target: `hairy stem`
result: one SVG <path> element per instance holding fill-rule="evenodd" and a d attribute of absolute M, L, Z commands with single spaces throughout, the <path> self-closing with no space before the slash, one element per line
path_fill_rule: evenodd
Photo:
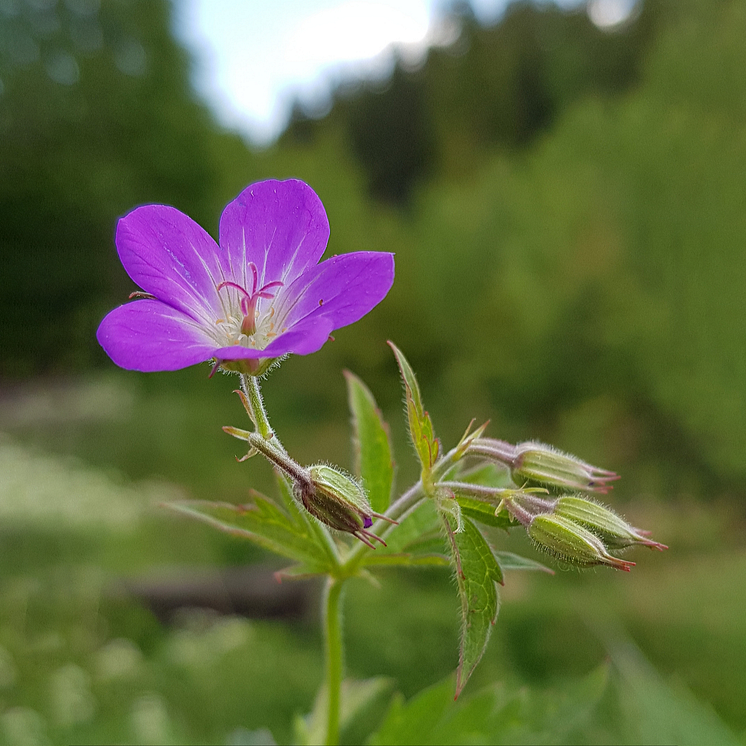
<path fill-rule="evenodd" d="M 294 478 L 293 474 L 285 469 L 278 462 L 277 457 L 287 453 L 280 440 L 271 428 L 263 402 L 258 377 L 246 374 L 241 375 L 242 388 L 251 411 L 250 416 L 260 437 L 272 445 L 264 445 L 250 438 L 249 442 L 266 457 Z M 310 528 L 317 537 L 335 567 L 339 565 L 339 552 L 332 536 L 327 528 L 310 516 L 303 510 L 301 514 L 307 522 Z"/>
<path fill-rule="evenodd" d="M 334 746 L 339 742 L 340 713 L 341 705 L 341 689 L 343 673 L 343 653 L 342 630 L 341 599 L 344 584 L 344 580 L 328 577 L 325 590 L 324 605 L 325 654 L 326 662 L 327 714 L 325 745 Z"/>
<path fill-rule="evenodd" d="M 270 426 L 267 414 L 262 399 L 258 378 L 247 374 L 241 374 L 242 389 L 251 408 L 252 418 L 258 433 L 266 440 L 273 440 L 278 447 L 282 449 L 280 442 L 276 437 Z"/>

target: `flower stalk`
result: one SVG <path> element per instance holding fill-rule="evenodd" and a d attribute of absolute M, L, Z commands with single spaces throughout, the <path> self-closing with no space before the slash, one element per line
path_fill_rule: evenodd
<path fill-rule="evenodd" d="M 279 445 L 271 426 L 264 406 L 259 383 L 259 379 L 255 376 L 248 374 L 241 374 L 241 384 L 243 393 L 245 397 L 242 400 L 249 416 L 255 426 L 258 433 L 266 440 L 270 440 L 275 439 L 275 444 Z"/>
<path fill-rule="evenodd" d="M 326 735 L 324 743 L 328 746 L 335 746 L 339 741 L 340 714 L 341 708 L 341 688 L 343 676 L 343 653 L 341 604 L 344 579 L 339 579 L 328 576 L 325 589 L 323 609 L 324 620 L 326 671 L 327 706 L 326 719 Z"/>

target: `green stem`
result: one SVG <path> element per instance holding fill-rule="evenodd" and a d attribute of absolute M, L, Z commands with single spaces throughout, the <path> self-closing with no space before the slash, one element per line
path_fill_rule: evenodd
<path fill-rule="evenodd" d="M 251 410 L 251 418 L 259 435 L 266 441 L 270 441 L 273 447 L 282 454 L 286 454 L 286 451 L 280 440 L 271 428 L 263 402 L 258 377 L 246 374 L 241 375 L 242 388 Z M 330 533 L 325 527 L 302 511 L 301 514 L 308 524 L 312 532 L 316 535 L 334 566 L 338 566 L 340 561 L 338 549 Z M 255 447 L 267 456 L 265 449 L 259 448 L 255 443 Z"/>
<path fill-rule="evenodd" d="M 258 377 L 242 373 L 241 378 L 243 391 L 247 398 L 253 415 L 252 419 L 256 427 L 258 433 L 266 440 L 274 440 L 276 445 L 281 449 L 283 448 L 271 428 L 262 399 Z"/>
<path fill-rule="evenodd" d="M 324 743 L 328 746 L 333 746 L 339 743 L 340 712 L 341 706 L 341 689 L 343 673 L 343 658 L 341 597 L 344 581 L 328 577 L 325 591 L 324 610 L 327 705 L 326 738 Z"/>

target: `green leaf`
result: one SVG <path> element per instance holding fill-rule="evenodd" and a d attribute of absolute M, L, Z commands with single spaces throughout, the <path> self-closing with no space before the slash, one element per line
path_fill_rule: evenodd
<path fill-rule="evenodd" d="M 504 739 L 509 728 L 515 732 L 514 724 L 520 712 L 517 693 L 508 694 L 500 687 L 494 686 L 479 692 L 470 699 L 453 702 L 453 680 L 449 678 L 419 693 L 406 703 L 402 695 L 395 696 L 384 721 L 378 731 L 367 740 L 372 746 L 438 744 L 445 746 L 450 745 L 500 743 L 515 743 L 516 741 Z"/>
<path fill-rule="evenodd" d="M 294 520 L 271 500 L 259 494 L 254 494 L 252 503 L 247 505 L 235 505 L 228 503 L 204 501 L 183 501 L 166 504 L 170 509 L 200 520 L 228 533 L 250 539 L 261 546 L 282 556 L 303 562 L 323 572 L 329 563 L 328 557 L 323 547 L 318 544 L 307 524 Z"/>
<path fill-rule="evenodd" d="M 441 514 L 450 541 L 462 611 L 462 625 L 456 687 L 456 698 L 460 694 L 486 649 L 499 609 L 499 599 L 496 583 L 502 583 L 502 572 L 489 545 L 472 521 L 467 518 L 463 518 L 463 530 L 457 533 L 454 519 L 446 514 Z"/>
<path fill-rule="evenodd" d="M 482 523 L 489 526 L 508 530 L 507 529 L 518 524 L 503 510 L 499 515 L 495 515 L 495 507 L 483 502 L 462 496 L 456 493 L 457 501 L 461 508 L 462 514 Z"/>
<path fill-rule="evenodd" d="M 317 564 L 299 563 L 279 570 L 274 573 L 275 579 L 279 582 L 286 580 L 302 580 L 307 579 L 321 575 L 326 575 L 327 571 L 326 567 Z"/>
<path fill-rule="evenodd" d="M 563 680 L 561 689 L 544 691 L 496 684 L 453 702 L 453 679 L 447 679 L 422 691 L 406 702 L 402 695 L 395 696 L 380 729 L 367 740 L 373 746 L 415 744 L 439 744 L 443 746 L 469 744 L 594 743 L 593 737 L 598 733 L 599 722 L 593 720 L 599 701 L 606 690 L 606 671 L 603 667 L 579 682 L 575 680 Z M 605 742 L 617 742 L 612 734 Z"/>
<path fill-rule="evenodd" d="M 364 563 L 365 566 L 370 567 L 400 566 L 419 567 L 427 566 L 432 567 L 442 567 L 449 566 L 450 562 L 446 555 L 436 553 L 422 554 L 405 553 L 397 554 L 370 553 Z"/>
<path fill-rule="evenodd" d="M 424 472 L 428 473 L 438 458 L 440 447 L 440 441 L 435 437 L 431 420 L 428 413 L 424 409 L 420 392 L 414 372 L 403 354 L 393 343 L 389 341 L 390 346 L 394 352 L 404 385 L 410 435 Z"/>
<path fill-rule="evenodd" d="M 370 391 L 361 380 L 349 371 L 344 372 L 347 383 L 349 404 L 352 415 L 356 460 L 356 475 L 362 478 L 373 510 L 383 514 L 389 506 L 394 474 L 394 466 L 388 428 Z"/>
<path fill-rule="evenodd" d="M 424 501 L 397 526 L 386 538 L 387 547 L 378 547 L 375 553 L 367 553 L 366 558 L 371 554 L 388 553 L 397 553 L 417 551 L 433 552 L 433 545 L 422 546 L 423 540 L 427 542 L 434 538 L 439 539 L 438 550 L 442 551 L 443 546 L 440 522 L 437 512 L 431 500 Z"/>
<path fill-rule="evenodd" d="M 539 571 L 554 575 L 554 570 L 532 559 L 528 558 L 509 552 L 495 551 L 494 554 L 497 561 L 503 571 L 508 570 L 518 570 Z"/>

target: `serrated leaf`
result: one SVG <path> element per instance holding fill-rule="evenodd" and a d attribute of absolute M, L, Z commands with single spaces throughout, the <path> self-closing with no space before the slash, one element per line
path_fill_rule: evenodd
<path fill-rule="evenodd" d="M 448 514 L 442 514 L 451 547 L 462 610 L 462 624 L 456 687 L 456 698 L 460 694 L 485 651 L 499 610 L 499 598 L 496 583 L 502 583 L 502 572 L 488 543 L 471 520 L 464 518 L 461 532 L 455 533 L 455 521 Z"/>
<path fill-rule="evenodd" d="M 184 501 L 168 503 L 168 507 L 176 511 L 202 521 L 228 533 L 250 539 L 261 546 L 282 556 L 323 568 L 328 567 L 329 562 L 326 552 L 317 542 L 306 524 L 294 520 L 271 500 L 256 493 L 252 503 L 247 505 L 235 505 L 228 503 L 204 501 Z"/>
<path fill-rule="evenodd" d="M 428 413 L 424 409 L 420 392 L 414 372 L 403 354 L 390 340 L 389 345 L 394 352 L 404 385 L 410 436 L 423 468 L 423 472 L 429 472 L 439 456 L 440 444 L 437 438 L 435 438 L 432 423 Z"/>
<path fill-rule="evenodd" d="M 554 570 L 532 559 L 528 558 L 509 552 L 495 551 L 494 554 L 497 561 L 503 571 L 508 570 L 516 570 L 539 571 L 554 575 Z"/>
<path fill-rule="evenodd" d="M 384 420 L 372 394 L 362 381 L 349 371 L 344 371 L 348 389 L 348 399 L 352 417 L 355 448 L 356 474 L 362 478 L 373 510 L 383 514 L 389 506 L 394 473 L 394 465 L 388 427 Z"/>

